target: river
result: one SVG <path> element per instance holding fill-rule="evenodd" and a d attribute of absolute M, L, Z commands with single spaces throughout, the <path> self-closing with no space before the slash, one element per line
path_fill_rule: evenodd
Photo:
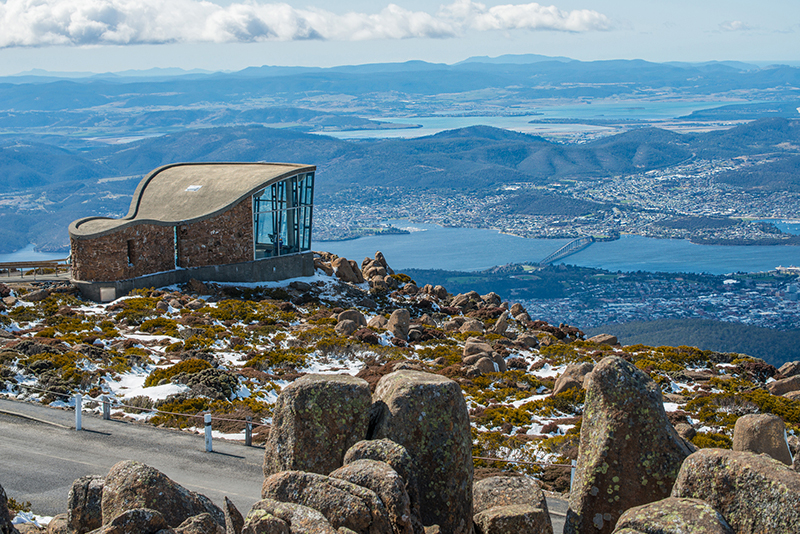
<path fill-rule="evenodd" d="M 569 241 L 565 239 L 528 239 L 502 234 L 494 230 L 463 228 L 446 228 L 430 224 L 411 223 L 407 221 L 390 221 L 394 226 L 410 230 L 411 234 L 373 236 L 338 242 L 315 242 L 313 248 L 325 250 L 358 262 L 380 250 L 393 268 L 400 270 L 411 268 L 474 271 L 510 263 L 536 263 Z M 608 242 L 597 242 L 577 253 L 562 259 L 559 263 L 617 271 L 686 272 L 717 274 L 774 270 L 778 266 L 800 265 L 800 246 L 739 246 L 697 245 L 685 240 L 656 239 L 624 234 L 619 240 Z M 800 234 L 800 224 L 793 221 L 789 223 L 779 223 L 783 230 Z"/>

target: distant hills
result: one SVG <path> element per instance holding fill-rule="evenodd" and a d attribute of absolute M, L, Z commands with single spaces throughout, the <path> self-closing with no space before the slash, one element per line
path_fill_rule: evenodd
<path fill-rule="evenodd" d="M 477 91 L 494 91 L 493 95 L 472 95 L 473 100 L 499 96 L 506 105 L 536 99 L 625 97 L 706 96 L 774 100 L 797 97 L 800 84 L 800 68 L 782 65 L 763 68 L 728 62 L 697 64 L 653 63 L 641 60 L 580 61 L 531 55 L 493 58 L 474 58 L 452 65 L 416 61 L 321 68 L 303 67 L 253 67 L 232 73 L 174 72 L 142 72 L 62 78 L 55 76 L 9 76 L 0 78 L 0 111 L 27 111 L 79 110 L 102 106 L 118 108 L 148 106 L 252 106 L 267 99 L 276 105 L 290 105 L 320 95 L 339 95 L 371 99 L 377 95 L 393 95 L 401 100 L 407 96 L 465 94 Z M 403 108 L 402 102 L 391 102 L 379 97 L 385 112 L 387 104 Z"/>
<path fill-rule="evenodd" d="M 485 192 L 513 183 L 549 184 L 562 179 L 594 179 L 661 168 L 697 158 L 725 157 L 772 153 L 775 162 L 724 175 L 722 179 L 737 187 L 774 191 L 800 189 L 800 122 L 783 119 L 764 119 L 723 131 L 695 134 L 680 134 L 647 127 L 581 144 L 562 144 L 539 137 L 486 126 L 457 129 L 422 138 L 347 141 L 325 136 L 253 125 L 189 130 L 123 144 L 87 143 L 69 150 L 56 145 L 74 143 L 73 139 L 57 137 L 0 141 L 0 189 L 3 193 L 26 192 L 33 197 L 27 210 L 14 209 L 14 228 L 39 246 L 44 242 L 66 246 L 66 223 L 79 216 L 124 213 L 138 177 L 157 167 L 179 161 L 279 161 L 315 163 L 319 169 L 317 202 L 324 202 L 325 196 L 352 188 L 375 187 L 401 188 L 411 194 L 432 190 Z M 515 214 L 579 214 L 595 211 L 603 206 L 533 189 L 511 199 L 508 209 Z M 12 239 L 0 244 L 7 252 L 25 245 L 20 239 Z M 31 228 L 48 220 L 57 221 L 40 232 L 31 233 Z M 108 177 L 133 177 L 109 182 Z"/>

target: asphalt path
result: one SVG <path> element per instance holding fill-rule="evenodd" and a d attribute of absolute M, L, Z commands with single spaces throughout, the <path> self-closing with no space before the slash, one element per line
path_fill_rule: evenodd
<path fill-rule="evenodd" d="M 53 515 L 66 512 L 68 494 L 75 479 L 90 474 L 105 475 L 115 463 L 125 460 L 137 460 L 157 469 L 186 488 L 205 495 L 219 505 L 227 495 L 244 515 L 259 498 L 263 477 L 262 467 L 263 449 L 220 440 L 213 440 L 214 453 L 205 452 L 204 436 L 115 420 L 108 421 L 83 413 L 81 431 L 75 431 L 74 411 L 55 409 L 29 403 L 0 399 L 0 482 L 7 494 L 19 501 L 30 501 L 34 512 L 40 515 Z"/>
<path fill-rule="evenodd" d="M 205 495 L 220 506 L 225 496 L 231 499 L 245 516 L 253 504 L 259 500 L 263 476 L 262 469 L 263 449 L 221 440 L 213 440 L 214 453 L 205 452 L 204 436 L 116 420 L 107 421 L 97 416 L 82 414 L 82 431 L 76 431 L 74 410 L 57 409 L 30 403 L 0 399 L 0 483 L 8 495 L 21 502 L 30 501 L 35 514 L 52 516 L 66 511 L 68 494 L 75 479 L 90 474 L 105 475 L 115 463 L 125 460 L 137 460 L 157 469 L 186 488 Z M 548 494 L 547 499 L 555 534 L 562 533 L 567 501 Z"/>

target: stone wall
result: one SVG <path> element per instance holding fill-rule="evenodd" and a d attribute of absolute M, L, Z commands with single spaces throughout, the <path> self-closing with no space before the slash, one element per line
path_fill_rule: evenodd
<path fill-rule="evenodd" d="M 214 265 L 220 265 L 250 261 L 254 260 L 252 201 L 250 196 L 223 213 L 207 220 L 178 226 L 177 230 L 178 242 L 178 265 L 183 268 L 190 268 Z"/>
<path fill-rule="evenodd" d="M 88 281 L 111 281 L 129 279 L 152 273 L 174 269 L 174 232 L 172 226 L 160 226 L 144 224 L 126 228 L 118 232 L 91 239 L 71 239 L 72 277 L 77 280 Z"/>

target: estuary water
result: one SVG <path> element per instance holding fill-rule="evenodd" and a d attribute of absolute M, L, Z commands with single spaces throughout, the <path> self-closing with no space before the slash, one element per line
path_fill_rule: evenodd
<path fill-rule="evenodd" d="M 393 268 L 401 270 L 410 268 L 464 271 L 476 271 L 510 263 L 535 263 L 570 241 L 566 239 L 528 239 L 502 234 L 494 230 L 463 228 L 446 228 L 430 224 L 410 223 L 406 221 L 390 221 L 395 227 L 411 230 L 411 234 L 373 236 L 338 242 L 314 242 L 313 249 L 325 250 L 358 262 L 380 250 Z M 624 234 L 618 241 L 594 243 L 582 251 L 562 259 L 559 263 L 616 271 L 685 272 L 720 274 L 736 272 L 754 272 L 772 270 L 779 266 L 800 266 L 800 246 L 735 246 L 697 245 L 685 240 L 656 239 Z M 800 231 L 800 223 L 783 223 L 785 231 Z"/>
<path fill-rule="evenodd" d="M 34 251 L 34 245 L 30 244 L 24 248 L 12 253 L 0 254 L 0 263 L 11 262 L 44 261 L 58 259 L 63 259 L 69 257 L 69 251 L 56 253 L 44 252 L 38 252 Z"/>
<path fill-rule="evenodd" d="M 335 132 L 319 132 L 324 135 L 345 139 L 397 138 L 413 138 L 436 134 L 442 131 L 480 125 L 486 125 L 529 134 L 554 135 L 607 131 L 611 132 L 616 129 L 604 126 L 575 123 L 555 124 L 531 123 L 531 121 L 551 119 L 594 120 L 667 120 L 688 115 L 694 111 L 709 109 L 735 102 L 703 101 L 637 101 L 601 101 L 578 104 L 573 103 L 562 105 L 555 104 L 538 107 L 528 110 L 534 115 L 514 116 L 474 116 L 468 117 L 446 116 L 394 117 L 368 117 L 377 120 L 406 125 L 419 125 L 420 128 L 362 130 Z"/>

